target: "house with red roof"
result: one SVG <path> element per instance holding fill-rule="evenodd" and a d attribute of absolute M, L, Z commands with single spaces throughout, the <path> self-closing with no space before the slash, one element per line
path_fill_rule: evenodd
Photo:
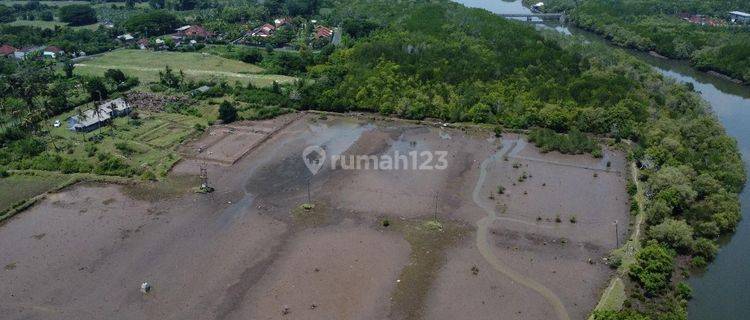
<path fill-rule="evenodd" d="M 186 25 L 175 30 L 177 31 L 176 35 L 181 37 L 192 38 L 208 38 L 213 36 L 214 34 L 201 26 L 197 25 Z"/>
<path fill-rule="evenodd" d="M 18 49 L 12 46 L 5 44 L 1 46 L 0 47 L 0 56 L 4 56 L 5 57 L 13 55 Z"/>
<path fill-rule="evenodd" d="M 319 26 L 317 27 L 316 27 L 314 35 L 315 39 L 332 37 L 333 33 L 333 30 L 327 27 L 323 26 Z"/>
<path fill-rule="evenodd" d="M 43 51 L 43 55 L 46 57 L 56 58 L 65 53 L 64 52 L 63 50 L 56 46 L 47 46 Z"/>
<path fill-rule="evenodd" d="M 276 27 L 270 24 L 267 23 L 263 25 L 252 30 L 249 34 L 250 36 L 255 37 L 261 37 L 263 38 L 271 36 L 275 31 Z"/>

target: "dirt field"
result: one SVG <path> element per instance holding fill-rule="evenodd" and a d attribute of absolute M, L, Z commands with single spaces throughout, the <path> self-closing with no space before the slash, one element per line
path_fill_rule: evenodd
<path fill-rule="evenodd" d="M 626 165 L 622 153 L 606 150 L 604 159 L 541 153 L 517 135 L 495 138 L 489 132 L 433 127 L 383 120 L 307 114 L 286 116 L 275 120 L 214 127 L 198 141 L 184 147 L 185 153 L 196 152 L 173 169 L 175 175 L 197 175 L 200 164 L 207 163 L 210 184 L 217 190 L 209 195 L 189 193 L 174 197 L 130 197 L 132 187 L 81 185 L 56 193 L 0 227 L 0 314 L 9 319 L 412 319 L 583 319 L 592 310 L 612 271 L 600 261 L 615 245 L 614 220 L 620 221 L 620 240 L 627 234 Z M 328 159 L 316 175 L 311 175 L 301 158 L 302 150 L 311 145 L 321 146 L 328 155 L 388 155 L 427 151 L 448 151 L 446 170 L 349 170 L 342 166 L 332 168 Z M 154 286 L 149 294 L 139 292 L 140 283 L 147 281 Z M 308 196 L 308 185 L 313 209 L 300 208 Z"/>

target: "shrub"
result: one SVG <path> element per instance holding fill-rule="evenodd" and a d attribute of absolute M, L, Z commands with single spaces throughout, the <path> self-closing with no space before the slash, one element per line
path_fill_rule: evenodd
<path fill-rule="evenodd" d="M 715 257 L 718 251 L 718 245 L 714 241 L 704 238 L 698 238 L 694 243 L 692 248 L 694 255 L 703 258 L 707 261 L 712 261 Z"/>
<path fill-rule="evenodd" d="M 143 171 L 141 175 L 140 174 L 141 179 L 151 181 L 156 180 L 156 176 L 153 172 L 149 170 L 144 170 L 146 171 Z"/>
<path fill-rule="evenodd" d="M 636 263 L 631 267 L 630 274 L 631 278 L 635 280 L 648 294 L 658 294 L 664 291 L 668 287 L 671 280 L 672 271 L 674 266 L 674 253 L 669 249 L 655 242 L 651 241 L 647 245 L 640 250 L 636 256 Z"/>
<path fill-rule="evenodd" d="M 542 152 L 557 151 L 566 154 L 578 154 L 587 152 L 598 158 L 602 156 L 601 147 L 593 140 L 573 127 L 568 134 L 559 134 L 550 129 L 542 128 L 536 128 L 531 131 L 529 135 L 529 140 L 539 147 Z"/>
<path fill-rule="evenodd" d="M 0 178 L 4 178 L 9 176 L 9 173 L 6 168 L 2 167 L 0 167 Z"/>
<path fill-rule="evenodd" d="M 60 21 L 65 22 L 72 26 L 76 26 L 87 25 L 97 22 L 96 13 L 94 9 L 91 6 L 82 4 L 76 4 L 64 6 L 59 9 L 59 15 Z"/>
<path fill-rule="evenodd" d="M 690 286 L 686 283 L 685 282 L 681 282 L 677 284 L 676 288 L 676 292 L 677 296 L 683 299 L 688 300 L 692 298 L 692 290 Z"/>
<path fill-rule="evenodd" d="M 652 227 L 649 231 L 649 236 L 654 239 L 671 247 L 672 248 L 682 252 L 686 252 L 690 250 L 693 244 L 692 242 L 693 232 L 692 228 L 684 220 L 676 220 L 668 218 L 661 223 Z"/>
<path fill-rule="evenodd" d="M 386 218 L 381 221 L 381 225 L 384 227 L 389 227 L 391 223 L 389 219 Z"/>
<path fill-rule="evenodd" d="M 570 223 L 574 224 L 577 223 L 577 219 L 576 216 L 571 216 L 570 219 Z"/>
<path fill-rule="evenodd" d="M 219 117 L 223 122 L 224 123 L 229 123 L 234 122 L 237 118 L 237 111 L 235 107 L 231 105 L 228 101 L 223 101 L 220 106 L 219 109 Z"/>
<path fill-rule="evenodd" d="M 116 144 L 115 142 L 115 147 L 124 155 L 131 155 L 139 152 L 133 146 L 126 142 L 117 142 Z"/>
<path fill-rule="evenodd" d="M 708 263 L 703 257 L 699 256 L 692 258 L 691 263 L 692 267 L 698 269 L 703 269 L 707 267 Z"/>

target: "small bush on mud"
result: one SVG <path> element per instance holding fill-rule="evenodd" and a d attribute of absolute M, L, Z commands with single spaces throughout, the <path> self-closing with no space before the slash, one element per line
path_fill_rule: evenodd
<path fill-rule="evenodd" d="M 389 227 L 391 223 L 389 219 L 386 218 L 381 221 L 381 225 L 384 227 Z"/>
<path fill-rule="evenodd" d="M 500 194 L 504 194 L 505 189 L 501 184 L 500 186 L 499 184 L 497 193 Z"/>
<path fill-rule="evenodd" d="M 576 216 L 571 216 L 570 218 L 570 222 L 573 224 L 577 223 L 577 219 Z"/>
<path fill-rule="evenodd" d="M 704 269 L 706 268 L 708 264 L 704 257 L 700 257 L 702 256 L 692 257 L 691 263 L 692 267 L 696 269 Z"/>
<path fill-rule="evenodd" d="M 475 265 L 473 265 L 471 269 L 472 274 L 476 276 L 477 274 L 478 276 L 479 271 L 478 267 Z"/>
<path fill-rule="evenodd" d="M 555 219 L 556 224 L 557 223 L 561 223 L 562 220 L 561 219 L 560 215 L 557 215 Z"/>

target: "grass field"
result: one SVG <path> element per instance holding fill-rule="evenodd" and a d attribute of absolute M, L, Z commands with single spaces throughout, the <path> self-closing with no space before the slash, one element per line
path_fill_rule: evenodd
<path fill-rule="evenodd" d="M 63 6 L 75 4 L 92 4 L 88 1 L 80 1 L 70 0 L 68 1 L 39 1 L 39 3 L 45 5 L 58 7 Z M 21 4 L 21 5 L 25 4 L 30 1 L 18 0 L 1 0 L 0 3 L 7 6 L 12 6 L 15 4 Z"/>
<path fill-rule="evenodd" d="M 70 131 L 66 125 L 65 120 L 76 112 L 70 112 L 59 116 L 49 122 L 59 119 L 64 124 L 56 129 L 48 123 L 44 128 L 50 130 L 50 135 L 61 155 L 73 158 L 94 160 L 97 155 L 91 155 L 89 151 L 92 147 L 96 148 L 95 153 L 109 153 L 126 161 L 131 167 L 147 169 L 159 175 L 163 176 L 180 157 L 175 150 L 178 145 L 196 131 L 195 124 L 207 125 L 206 120 L 196 117 L 166 112 L 156 113 L 151 113 L 140 111 L 140 119 L 136 122 L 131 121 L 129 117 L 116 118 L 112 124 L 85 134 Z M 100 134 L 105 138 L 98 142 L 83 141 L 94 134 Z"/>
<path fill-rule="evenodd" d="M 13 175 L 9 177 L 0 179 L 0 211 L 4 210 L 16 203 L 46 192 L 55 187 L 67 179 L 65 176 L 35 176 Z"/>
<path fill-rule="evenodd" d="M 240 81 L 245 84 L 251 82 L 257 86 L 269 86 L 275 81 L 282 83 L 291 82 L 295 79 L 289 76 L 261 74 L 264 70 L 258 66 L 209 54 L 157 51 L 124 49 L 126 50 L 116 50 L 78 63 L 75 72 L 84 75 L 103 75 L 107 69 L 119 69 L 128 75 L 138 77 L 142 83 L 159 81 L 158 73 L 168 65 L 176 71 L 182 70 L 187 78 L 195 80 L 225 79 L 230 82 Z"/>
<path fill-rule="evenodd" d="M 57 26 L 64 27 L 68 27 L 67 23 L 57 21 L 27 20 L 17 20 L 7 25 L 20 26 L 30 26 L 48 29 L 53 29 Z M 82 26 L 70 27 L 76 29 L 87 29 L 96 30 L 99 26 L 98 22 L 90 25 Z"/>

